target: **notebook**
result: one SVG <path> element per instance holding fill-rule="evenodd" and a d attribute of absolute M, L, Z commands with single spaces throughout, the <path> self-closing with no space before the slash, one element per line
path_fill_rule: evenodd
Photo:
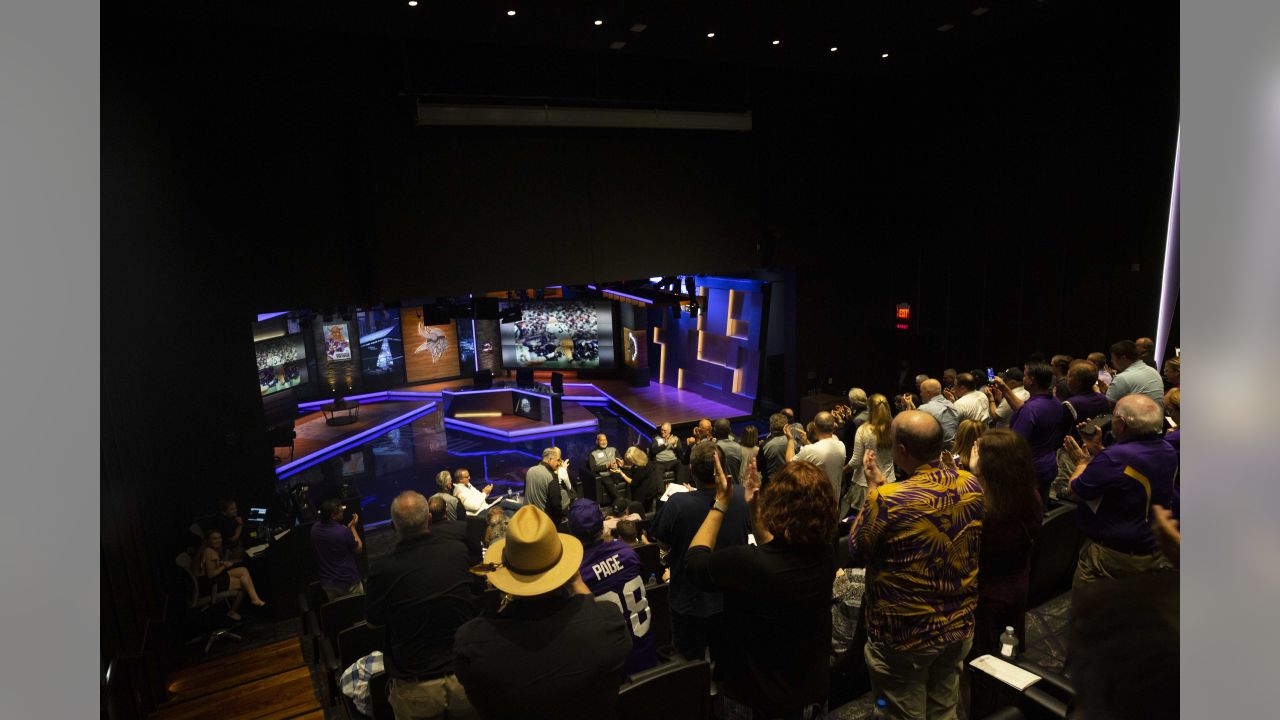
<path fill-rule="evenodd" d="M 1021 691 L 1038 681 L 1040 677 L 999 658 L 988 654 L 979 657 L 970 662 L 971 666 L 986 673 L 1012 687 Z"/>

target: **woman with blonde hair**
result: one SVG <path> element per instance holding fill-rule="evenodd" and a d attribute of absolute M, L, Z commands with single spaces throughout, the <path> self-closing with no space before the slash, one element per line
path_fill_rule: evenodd
<path fill-rule="evenodd" d="M 840 502 L 839 517 L 843 519 L 860 512 L 867 491 L 867 483 L 863 469 L 863 457 L 868 449 L 875 449 L 877 464 L 886 479 L 893 482 L 894 474 L 890 428 L 892 414 L 887 397 L 879 393 L 869 396 L 867 405 L 868 420 L 861 425 L 855 434 L 852 455 L 844 470 L 852 472 L 850 486 Z"/>
<path fill-rule="evenodd" d="M 952 451 L 958 465 L 963 470 L 972 471 L 971 462 L 971 455 L 974 445 L 987 429 L 986 423 L 971 419 L 965 419 L 958 426 L 954 438 Z"/>

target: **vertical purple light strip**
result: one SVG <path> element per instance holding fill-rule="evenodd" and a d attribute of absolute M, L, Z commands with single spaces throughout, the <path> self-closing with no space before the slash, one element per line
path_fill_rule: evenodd
<path fill-rule="evenodd" d="M 1179 296 L 1179 229 L 1180 163 L 1180 128 L 1179 126 L 1175 154 L 1174 169 L 1164 265 L 1154 358 L 1158 370 L 1164 359 L 1171 327 L 1173 312 Z"/>
<path fill-rule="evenodd" d="M 472 328 L 473 354 L 473 358 L 476 374 L 479 370 L 479 345 L 476 330 L 474 300 L 474 295 L 469 293 L 469 297 L 472 301 L 472 318 L 471 322 Z"/>

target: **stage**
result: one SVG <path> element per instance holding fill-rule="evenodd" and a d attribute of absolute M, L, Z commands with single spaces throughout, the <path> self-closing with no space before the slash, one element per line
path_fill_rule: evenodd
<path fill-rule="evenodd" d="M 300 403 L 294 426 L 296 434 L 291 461 L 287 447 L 275 448 L 277 478 L 284 479 L 355 448 L 399 426 L 420 420 L 443 424 L 452 432 L 467 433 L 498 441 L 522 441 L 545 438 L 553 445 L 556 435 L 582 433 L 597 425 L 591 407 L 607 407 L 643 435 L 653 435 L 662 422 L 670 422 L 676 429 L 684 429 L 703 418 L 749 419 L 750 408 L 737 408 L 711 400 L 695 393 L 656 383 L 636 388 L 621 379 L 565 380 L 561 424 L 555 425 L 507 413 L 496 417 L 474 418 L 445 418 L 445 396 L 465 397 L 473 382 L 471 378 L 399 387 L 392 390 L 343 396 L 344 400 L 360 402 L 359 419 L 355 423 L 337 426 L 327 424 L 321 409 L 331 398 Z M 497 387 L 489 390 L 501 392 L 509 388 Z"/>

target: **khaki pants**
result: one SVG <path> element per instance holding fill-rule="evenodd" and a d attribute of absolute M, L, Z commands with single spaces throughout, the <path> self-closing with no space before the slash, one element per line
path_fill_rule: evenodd
<path fill-rule="evenodd" d="M 964 661 L 972 645 L 972 637 L 938 648 L 907 651 L 895 649 L 883 643 L 868 640 L 864 653 L 871 680 L 873 697 L 885 699 L 889 718 L 896 720 L 956 720 L 959 700 L 959 681 Z"/>
<path fill-rule="evenodd" d="M 884 698 L 889 717 L 895 720 L 956 720 L 956 706 L 960 704 L 960 674 L 964 669 L 964 660 L 973 644 L 973 638 L 966 638 L 962 641 L 927 650 L 897 650 L 883 643 L 868 641 L 863 654 L 867 659 L 867 669 L 872 677 L 872 698 Z"/>
<path fill-rule="evenodd" d="M 364 589 L 361 581 L 345 589 L 333 588 L 322 585 L 322 589 L 326 595 L 327 599 L 331 601 L 348 595 L 357 594 L 364 594 Z"/>
<path fill-rule="evenodd" d="M 474 710 L 466 696 L 464 689 L 454 674 L 445 677 L 425 681 L 403 680 L 392 677 L 389 681 L 389 700 L 397 720 L 434 720 L 438 718 L 478 718 L 479 714 Z"/>
<path fill-rule="evenodd" d="M 1091 541 L 1086 540 L 1082 548 L 1073 581 L 1073 588 L 1085 583 L 1106 578 L 1120 578 L 1148 572 L 1174 569 L 1172 565 L 1159 552 L 1148 555 L 1132 555 L 1107 548 Z"/>
<path fill-rule="evenodd" d="M 867 487 L 852 482 L 841 501 L 839 509 L 839 520 L 843 520 L 847 518 L 852 514 L 857 514 L 861 509 L 867 493 Z"/>

